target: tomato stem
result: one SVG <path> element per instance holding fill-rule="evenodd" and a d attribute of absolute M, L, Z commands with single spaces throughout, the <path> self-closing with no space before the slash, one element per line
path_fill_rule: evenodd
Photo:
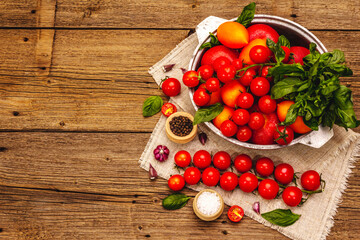
<path fill-rule="evenodd" d="M 277 64 L 275 63 L 265 63 L 261 64 L 256 64 L 250 65 L 244 68 L 240 69 L 236 71 L 236 77 L 240 78 L 241 77 L 245 74 L 246 70 L 247 70 L 253 67 L 258 66 L 262 66 L 260 67 L 267 66 L 274 66 Z M 239 74 L 240 72 L 244 72 L 239 76 L 237 76 L 238 72 Z"/>

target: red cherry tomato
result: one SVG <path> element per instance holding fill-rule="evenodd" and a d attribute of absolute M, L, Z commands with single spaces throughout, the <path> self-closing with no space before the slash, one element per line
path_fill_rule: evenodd
<path fill-rule="evenodd" d="M 237 106 L 244 109 L 250 109 L 254 102 L 254 98 L 252 94 L 246 92 L 242 92 L 237 99 L 236 106 Z"/>
<path fill-rule="evenodd" d="M 289 186 L 284 190 L 282 194 L 282 198 L 285 203 L 286 204 L 291 207 L 295 207 L 295 206 L 299 205 L 302 199 L 302 192 L 298 187 L 294 186 Z"/>
<path fill-rule="evenodd" d="M 244 142 L 245 142 L 251 139 L 252 135 L 252 130 L 247 126 L 240 126 L 238 129 L 238 131 L 236 135 L 236 137 L 239 141 Z"/>
<path fill-rule="evenodd" d="M 240 79 L 240 83 L 245 86 L 250 86 L 250 85 L 252 81 L 256 75 L 256 71 L 252 68 L 251 68 L 247 70 L 246 70 L 244 74 Z M 241 73 L 242 75 L 242 72 Z"/>
<path fill-rule="evenodd" d="M 268 114 L 274 112 L 276 110 L 277 104 L 275 99 L 272 99 L 270 95 L 266 95 L 264 96 L 263 96 L 259 99 L 258 104 L 260 111 L 266 114 Z"/>
<path fill-rule="evenodd" d="M 244 154 L 239 154 L 234 160 L 234 166 L 236 169 L 238 171 L 242 173 L 246 172 L 250 170 L 252 166 L 252 160 L 248 155 Z"/>
<path fill-rule="evenodd" d="M 255 190 L 258 186 L 258 180 L 256 176 L 254 174 L 250 173 L 245 173 L 241 175 L 239 179 L 239 186 L 242 191 L 247 192 L 251 192 Z"/>
<path fill-rule="evenodd" d="M 236 70 L 234 66 L 230 65 L 226 65 L 228 66 L 219 67 L 221 68 L 217 71 L 217 76 L 220 81 L 224 83 L 229 82 L 234 79 L 236 74 Z"/>
<path fill-rule="evenodd" d="M 212 65 L 215 71 L 218 72 L 221 67 L 231 65 L 231 61 L 226 57 L 223 56 L 219 57 L 214 61 Z"/>
<path fill-rule="evenodd" d="M 196 105 L 201 106 L 205 106 L 209 102 L 211 98 L 209 94 L 207 93 L 206 89 L 202 88 L 200 88 L 196 90 L 193 96 L 193 99 Z"/>
<path fill-rule="evenodd" d="M 284 60 L 282 60 L 283 63 L 287 63 L 289 60 L 290 53 L 290 49 L 289 48 L 285 46 L 281 46 L 281 47 L 284 51 L 285 52 L 285 56 Z"/>
<path fill-rule="evenodd" d="M 236 124 L 242 126 L 240 125 L 245 125 L 249 122 L 250 118 L 250 116 L 249 112 L 245 109 L 236 109 L 232 117 L 232 119 L 234 122 Z"/>
<path fill-rule="evenodd" d="M 271 54 L 270 50 L 266 47 L 261 45 L 257 45 L 253 47 L 250 50 L 249 54 L 250 58 L 254 63 L 258 64 L 267 62 L 270 58 L 270 54 Z"/>
<path fill-rule="evenodd" d="M 184 85 L 188 87 L 195 87 L 199 85 L 199 80 L 198 75 L 196 71 L 187 71 L 183 76 L 182 80 L 183 80 Z"/>
<path fill-rule="evenodd" d="M 190 153 L 184 150 L 180 150 L 175 154 L 174 159 L 176 165 L 183 168 L 189 166 L 189 165 L 191 162 L 191 157 Z"/>
<path fill-rule="evenodd" d="M 194 185 L 198 183 L 200 181 L 201 177 L 201 173 L 199 169 L 195 167 L 190 167 L 185 170 L 184 175 L 185 182 L 190 185 Z"/>
<path fill-rule="evenodd" d="M 214 166 L 220 170 L 225 170 L 230 167 L 231 163 L 231 157 L 227 152 L 223 151 L 220 151 L 216 153 L 215 154 L 213 157 L 213 162 Z"/>
<path fill-rule="evenodd" d="M 275 179 L 280 183 L 284 185 L 286 185 L 293 181 L 294 175 L 294 170 L 292 166 L 286 163 L 282 163 L 277 166 L 276 167 L 274 173 Z"/>
<path fill-rule="evenodd" d="M 210 153 L 205 150 L 200 150 L 196 152 L 193 157 L 193 161 L 194 165 L 200 169 L 203 169 L 209 167 L 211 163 L 211 157 Z"/>
<path fill-rule="evenodd" d="M 221 176 L 220 180 L 220 184 L 221 188 L 225 190 L 226 191 L 231 191 L 235 189 L 238 184 L 238 178 L 236 174 L 232 172 L 226 172 Z"/>
<path fill-rule="evenodd" d="M 197 72 L 200 77 L 204 80 L 210 79 L 213 75 L 214 71 L 213 67 L 210 65 L 204 65 L 200 66 Z"/>
<path fill-rule="evenodd" d="M 256 130 L 257 130 L 263 127 L 265 123 L 265 119 L 263 115 L 261 113 L 257 112 L 254 112 L 250 114 L 250 118 L 248 124 L 251 129 Z"/>
<path fill-rule="evenodd" d="M 258 77 L 252 80 L 250 85 L 250 89 L 253 94 L 257 96 L 262 96 L 266 95 L 269 91 L 270 89 L 270 85 L 269 81 L 265 78 L 261 77 Z"/>
<path fill-rule="evenodd" d="M 268 73 L 269 69 L 273 67 L 271 66 L 263 66 L 261 69 L 260 74 L 259 72 L 260 76 L 260 77 L 264 77 L 265 78 L 269 81 L 271 82 L 273 79 L 273 77 L 266 76 L 268 75 Z"/>
<path fill-rule="evenodd" d="M 280 145 L 285 145 L 289 144 L 293 141 L 294 137 L 294 132 L 291 127 L 287 126 L 278 126 L 278 128 L 274 133 L 274 140 Z"/>
<path fill-rule="evenodd" d="M 202 174 L 202 181 L 205 185 L 210 187 L 211 186 L 216 186 L 220 179 L 220 174 L 218 170 L 212 167 L 209 167 L 205 169 Z"/>
<path fill-rule="evenodd" d="M 317 172 L 313 170 L 309 170 L 309 171 L 304 172 L 301 177 L 301 184 L 303 188 L 310 191 L 314 191 L 318 189 L 320 187 L 321 181 L 320 176 Z"/>
<path fill-rule="evenodd" d="M 237 133 L 238 129 L 236 124 L 230 120 L 226 120 L 221 124 L 220 129 L 223 135 L 227 137 L 231 137 L 235 135 Z"/>
<path fill-rule="evenodd" d="M 178 111 L 177 110 L 177 109 L 175 105 L 171 103 L 166 103 L 162 106 L 161 110 L 162 114 L 167 117 L 168 117 L 172 114 Z"/>
<path fill-rule="evenodd" d="M 244 210 L 239 206 L 235 205 L 231 207 L 228 211 L 227 215 L 230 221 L 235 222 L 235 223 L 240 222 L 244 215 Z"/>
<path fill-rule="evenodd" d="M 219 90 L 220 88 L 220 81 L 216 78 L 210 78 L 206 81 L 205 86 L 206 84 L 206 89 L 211 92 L 215 92 Z"/>
<path fill-rule="evenodd" d="M 181 85 L 179 81 L 177 79 L 173 78 L 168 78 L 162 83 L 161 87 L 164 94 L 170 97 L 175 96 L 179 94 L 181 90 Z"/>
<path fill-rule="evenodd" d="M 176 174 L 178 175 L 174 175 L 169 178 L 168 183 L 169 188 L 174 191 L 179 191 L 183 189 L 185 185 L 185 181 L 183 177 L 183 176 Z"/>
<path fill-rule="evenodd" d="M 237 71 L 238 70 L 239 70 L 243 68 L 243 64 L 241 60 L 240 59 L 236 59 L 232 61 L 231 65 L 233 65 Z"/>
<path fill-rule="evenodd" d="M 270 176 L 273 173 L 274 169 L 274 165 L 273 161 L 269 158 L 265 157 L 261 157 L 263 158 L 258 159 L 256 163 L 256 172 L 260 174 L 261 176 L 266 177 Z"/>
<path fill-rule="evenodd" d="M 261 196 L 265 199 L 269 199 L 267 200 L 274 199 L 277 195 L 279 190 L 279 186 L 277 182 L 275 180 L 271 179 L 266 179 L 261 181 L 258 187 L 258 191 L 260 195 Z"/>

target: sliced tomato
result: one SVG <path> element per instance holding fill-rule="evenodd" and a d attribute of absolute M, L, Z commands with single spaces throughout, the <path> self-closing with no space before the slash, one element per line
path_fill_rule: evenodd
<path fill-rule="evenodd" d="M 172 114 L 178 111 L 177 110 L 177 109 L 175 105 L 171 103 L 166 103 L 162 106 L 161 110 L 162 114 L 167 117 L 168 117 Z"/>
<path fill-rule="evenodd" d="M 235 205 L 233 206 L 229 209 L 227 214 L 229 219 L 233 222 L 240 222 L 244 215 L 244 210 L 240 207 L 241 206 Z"/>

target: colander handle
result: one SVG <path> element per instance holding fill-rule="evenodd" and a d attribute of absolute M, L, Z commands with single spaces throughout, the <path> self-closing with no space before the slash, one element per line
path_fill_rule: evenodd
<path fill-rule="evenodd" d="M 321 147 L 333 137 L 334 133 L 333 134 L 333 129 L 331 129 L 328 127 L 319 126 L 319 130 L 317 131 L 313 131 L 308 135 L 299 141 L 299 143 L 315 148 L 319 148 Z"/>
<path fill-rule="evenodd" d="M 217 29 L 219 25 L 229 20 L 213 16 L 210 16 L 205 19 L 199 24 L 198 24 L 196 28 L 196 32 L 199 42 L 199 43 L 203 43 L 205 39 L 209 36 L 209 32 L 213 32 Z"/>

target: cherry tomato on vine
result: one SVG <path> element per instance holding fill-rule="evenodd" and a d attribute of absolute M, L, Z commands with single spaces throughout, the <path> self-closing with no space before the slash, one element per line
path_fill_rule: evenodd
<path fill-rule="evenodd" d="M 227 65 L 227 66 L 220 67 L 217 73 L 217 76 L 220 81 L 224 83 L 229 82 L 234 79 L 235 75 L 236 75 L 236 71 L 235 67 L 231 65 Z"/>
<path fill-rule="evenodd" d="M 250 114 L 250 116 L 248 124 L 251 129 L 256 130 L 257 130 L 263 127 L 265 123 L 265 119 L 263 115 L 261 113 L 257 112 L 254 112 Z"/>
<path fill-rule="evenodd" d="M 253 94 L 257 96 L 263 96 L 267 94 L 269 92 L 270 88 L 270 84 L 268 80 L 266 78 L 262 77 L 258 77 L 252 80 L 250 85 L 250 89 Z"/>
<path fill-rule="evenodd" d="M 166 103 L 162 106 L 161 110 L 162 114 L 167 117 L 168 117 L 172 114 L 178 111 L 177 110 L 177 109 L 175 105 L 171 103 Z"/>
<path fill-rule="evenodd" d="M 263 66 L 261 69 L 260 74 L 259 72 L 260 76 L 260 77 L 264 77 L 265 78 L 269 81 L 271 82 L 273 79 L 273 77 L 269 77 L 267 76 L 268 74 L 269 69 L 273 67 L 271 66 Z"/>
<path fill-rule="evenodd" d="M 268 47 L 266 47 L 261 45 L 257 45 L 253 47 L 250 50 L 249 54 L 250 58 L 254 63 L 259 64 L 267 62 L 270 58 L 271 52 Z"/>
<path fill-rule="evenodd" d="M 226 57 L 223 56 L 219 57 L 214 61 L 212 65 L 215 71 L 218 72 L 221 67 L 231 65 L 231 61 Z"/>
<path fill-rule="evenodd" d="M 314 191 L 318 189 L 319 188 L 321 184 L 321 180 L 320 176 L 317 171 L 311 170 L 307 170 L 309 171 L 304 172 L 301 177 L 301 184 L 303 188 L 310 191 Z"/>
<path fill-rule="evenodd" d="M 197 71 L 198 75 L 200 75 L 200 77 L 204 80 L 210 79 L 213 75 L 214 71 L 213 67 L 210 65 L 202 65 L 202 67 L 201 65 Z"/>
<path fill-rule="evenodd" d="M 240 59 L 236 59 L 230 64 L 235 67 L 236 70 L 239 70 L 243 68 L 243 64 L 241 60 Z"/>
<path fill-rule="evenodd" d="M 237 133 L 238 129 L 237 125 L 232 121 L 230 120 L 226 120 L 221 124 L 220 129 L 223 135 L 227 137 L 231 137 L 235 135 Z"/>
<path fill-rule="evenodd" d="M 219 90 L 220 88 L 220 81 L 216 78 L 210 78 L 206 81 L 205 85 L 207 90 L 211 92 L 215 92 Z"/>
<path fill-rule="evenodd" d="M 240 126 L 238 129 L 238 131 L 236 135 L 236 137 L 239 141 L 244 142 L 245 142 L 251 139 L 252 135 L 252 130 L 247 126 Z"/>
<path fill-rule="evenodd" d="M 230 221 L 231 220 L 233 222 L 240 222 L 244 215 L 244 210 L 239 206 L 235 205 L 230 208 L 229 209 L 227 215 Z"/>
<path fill-rule="evenodd" d="M 274 165 L 273 161 L 269 158 L 265 157 L 263 157 L 257 160 L 255 168 L 256 168 L 256 172 L 260 174 L 261 176 L 266 177 L 270 176 L 273 173 L 274 169 Z"/>
<path fill-rule="evenodd" d="M 250 109 L 254 102 L 254 98 L 252 94 L 246 92 L 242 92 L 237 99 L 236 106 L 237 106 L 244 109 Z"/>
<path fill-rule="evenodd" d="M 161 88 L 164 94 L 170 97 L 175 96 L 179 94 L 181 90 L 181 85 L 179 81 L 175 78 L 168 78 L 162 83 Z"/>
<path fill-rule="evenodd" d="M 231 163 L 231 157 L 227 152 L 223 151 L 220 151 L 216 153 L 215 154 L 213 157 L 213 162 L 214 166 L 220 170 L 225 170 L 230 167 Z"/>
<path fill-rule="evenodd" d="M 232 119 L 235 124 L 240 125 L 240 126 L 245 125 L 249 122 L 250 118 L 250 116 L 249 112 L 245 109 L 237 109 L 233 114 Z"/>
<path fill-rule="evenodd" d="M 174 175 L 169 178 L 168 183 L 169 188 L 174 191 L 179 191 L 183 189 L 185 185 L 185 181 L 183 176 L 176 174 L 178 175 Z"/>
<path fill-rule="evenodd" d="M 235 189 L 238 184 L 238 178 L 236 174 L 232 172 L 225 172 L 220 178 L 220 184 L 221 188 L 225 190 L 226 191 L 231 191 Z"/>
<path fill-rule="evenodd" d="M 191 71 L 193 70 L 189 71 L 188 71 L 184 74 L 182 79 L 185 86 L 190 87 L 194 87 L 198 86 L 200 81 L 199 80 L 198 75 L 196 71 Z"/>
<path fill-rule="evenodd" d="M 206 89 L 202 88 L 200 88 L 196 90 L 193 96 L 193 99 L 196 105 L 200 106 L 204 106 L 207 105 L 211 98 L 209 94 L 207 93 Z"/>
<path fill-rule="evenodd" d="M 279 191 L 279 186 L 277 182 L 275 180 L 271 179 L 266 179 L 261 181 L 258 187 L 258 191 L 260 195 L 261 196 L 265 199 L 269 199 L 267 200 L 273 199 L 276 197 Z"/>
<path fill-rule="evenodd" d="M 220 179 L 220 174 L 218 170 L 212 167 L 209 167 L 205 169 L 202 174 L 202 181 L 205 185 L 210 187 L 211 186 L 216 186 Z"/>
<path fill-rule="evenodd" d="M 286 163 L 282 163 L 277 166 L 276 167 L 274 173 L 275 179 L 280 183 L 284 185 L 286 185 L 293 181 L 294 175 L 294 170 L 292 166 Z"/>
<path fill-rule="evenodd" d="M 281 46 L 281 47 L 284 51 L 285 52 L 285 56 L 284 60 L 281 61 L 284 63 L 288 63 L 290 54 L 290 49 L 289 48 L 285 46 Z"/>
<path fill-rule="evenodd" d="M 258 186 L 258 180 L 256 176 L 254 174 L 250 173 L 245 173 L 241 175 L 239 179 L 239 186 L 242 191 L 247 192 L 251 192 L 255 190 Z"/>
<path fill-rule="evenodd" d="M 209 167 L 211 163 L 211 157 L 210 153 L 205 150 L 200 150 L 196 152 L 193 157 L 193 161 L 194 165 L 200 169 L 203 169 Z"/>
<path fill-rule="evenodd" d="M 294 186 L 290 186 L 286 188 L 285 189 L 282 194 L 282 198 L 285 203 L 286 204 L 291 207 L 294 207 L 300 204 L 302 199 L 302 192 L 298 187 Z"/>
<path fill-rule="evenodd" d="M 234 160 L 234 166 L 236 170 L 242 173 L 246 172 L 250 170 L 252 166 L 252 160 L 248 155 L 244 154 L 241 154 L 237 156 L 236 157 Z"/>
<path fill-rule="evenodd" d="M 250 86 L 250 85 L 252 81 L 256 75 L 256 71 L 252 68 L 251 68 L 247 70 L 246 70 L 244 74 L 240 79 L 240 83 L 245 86 Z"/>
<path fill-rule="evenodd" d="M 174 159 L 176 165 L 182 168 L 189 166 L 189 165 L 191 162 L 191 157 L 190 153 L 184 150 L 180 150 L 175 154 Z"/>
<path fill-rule="evenodd" d="M 184 175 L 185 182 L 190 185 L 194 185 L 198 183 L 200 181 L 201 177 L 201 173 L 199 169 L 195 167 L 190 167 L 185 170 Z"/>
<path fill-rule="evenodd" d="M 275 99 L 272 99 L 270 95 L 265 95 L 260 98 L 258 102 L 258 106 L 261 112 L 268 114 L 274 112 L 276 110 L 277 104 Z"/>
<path fill-rule="evenodd" d="M 278 127 L 274 133 L 274 140 L 280 145 L 286 145 L 290 144 L 293 141 L 294 137 L 294 132 L 290 126 L 278 126 Z"/>

